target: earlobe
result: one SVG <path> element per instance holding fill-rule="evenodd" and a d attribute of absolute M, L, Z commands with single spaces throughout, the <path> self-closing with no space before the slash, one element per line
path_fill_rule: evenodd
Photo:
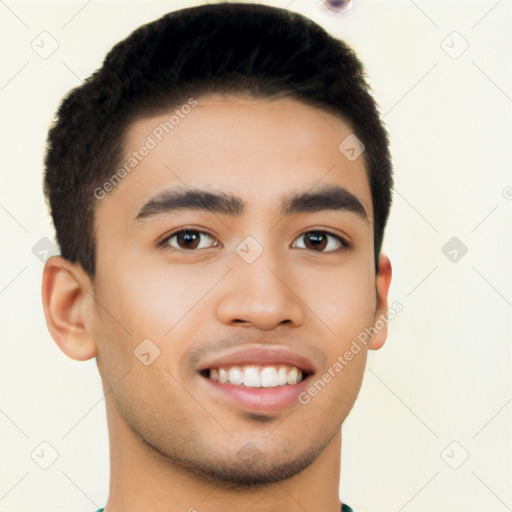
<path fill-rule="evenodd" d="M 379 258 L 379 270 L 376 277 L 377 301 L 377 307 L 374 322 L 374 334 L 368 344 L 368 348 L 372 350 L 380 349 L 385 343 L 387 336 L 387 322 L 388 300 L 388 296 L 392 275 L 392 269 L 390 259 L 382 253 Z"/>
<path fill-rule="evenodd" d="M 81 361 L 90 359 L 97 355 L 97 347 L 93 335 L 92 283 L 89 277 L 78 264 L 74 264 L 59 256 L 55 256 L 47 260 L 43 271 L 42 288 L 42 301 L 46 322 L 51 335 L 61 350 L 70 358 Z"/>

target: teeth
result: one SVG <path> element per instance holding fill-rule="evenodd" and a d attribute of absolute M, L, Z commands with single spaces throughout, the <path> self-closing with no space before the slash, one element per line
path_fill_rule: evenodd
<path fill-rule="evenodd" d="M 228 368 L 212 368 L 209 375 L 210 379 L 223 383 L 228 382 L 232 384 L 255 388 L 265 388 L 296 384 L 303 380 L 303 372 L 296 367 L 279 365 L 278 367 L 270 366 L 265 367 L 253 366 L 235 366 Z"/>
<path fill-rule="evenodd" d="M 283 386 L 281 385 L 286 385 L 287 381 L 287 372 L 285 367 L 281 366 L 279 369 L 278 374 L 278 385 Z"/>
<path fill-rule="evenodd" d="M 276 387 L 278 384 L 277 373 L 274 367 L 265 367 L 261 372 L 261 383 L 262 387 Z"/>
<path fill-rule="evenodd" d="M 230 368 L 228 375 L 229 382 L 233 384 L 240 385 L 244 382 L 244 376 L 239 367 L 237 366 Z"/>
<path fill-rule="evenodd" d="M 291 371 L 288 373 L 287 378 L 287 384 L 288 384 L 292 385 L 297 383 L 297 379 L 298 373 L 297 369 L 294 366 Z"/>
<path fill-rule="evenodd" d="M 243 376 L 243 384 L 248 387 L 258 387 L 258 388 L 262 386 L 262 376 L 259 371 L 257 367 L 248 367 L 244 369 Z"/>
<path fill-rule="evenodd" d="M 228 375 L 227 371 L 223 368 L 220 368 L 218 371 L 218 379 L 220 383 L 227 383 L 228 381 Z M 213 378 L 212 375 L 211 371 L 210 373 L 210 377 Z"/>

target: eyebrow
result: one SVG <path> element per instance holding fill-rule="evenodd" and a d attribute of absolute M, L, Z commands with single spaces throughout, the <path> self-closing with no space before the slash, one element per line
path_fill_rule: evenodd
<path fill-rule="evenodd" d="M 171 213 L 175 211 L 190 209 L 207 211 L 235 217 L 241 216 L 244 212 L 246 203 L 243 199 L 232 194 L 208 190 L 196 189 L 189 189 L 168 190 L 161 192 L 147 201 L 140 210 L 134 220 L 136 222 L 159 215 Z M 309 213 L 328 210 L 343 210 L 354 213 L 362 219 L 367 221 L 368 217 L 363 205 L 357 197 L 343 187 L 330 185 L 313 192 L 312 191 L 289 194 L 282 197 L 281 206 L 281 215 L 288 216 L 303 213 Z"/>

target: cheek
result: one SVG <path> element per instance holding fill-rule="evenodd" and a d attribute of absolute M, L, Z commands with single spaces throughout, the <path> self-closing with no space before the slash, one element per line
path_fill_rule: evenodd
<path fill-rule="evenodd" d="M 176 267 L 136 264 L 132 261 L 130 265 L 120 266 L 111 272 L 105 273 L 98 269 L 98 286 L 96 293 L 97 300 L 102 306 L 102 323 L 118 335 L 113 337 L 123 339 L 129 338 L 134 345 L 131 350 L 147 337 L 162 345 L 169 339 L 170 332 L 190 315 L 197 313 L 197 306 L 222 275 L 222 269 L 216 269 L 206 265 Z"/>
<path fill-rule="evenodd" d="M 376 306 L 376 300 L 375 281 L 373 273 L 362 259 L 327 272 L 325 268 L 309 269 L 306 276 L 301 275 L 300 287 L 303 291 L 300 295 L 305 301 L 308 306 L 331 332 L 336 339 L 341 341 L 351 336 L 357 335 L 360 330 L 372 325 Z"/>
<path fill-rule="evenodd" d="M 325 354 L 325 367 L 316 375 L 303 398 L 305 404 L 310 403 L 324 411 L 328 418 L 345 417 L 350 410 L 360 389 L 367 359 L 367 350 L 365 340 L 365 330 L 373 325 L 376 302 L 375 282 L 371 264 L 363 258 L 352 260 L 350 265 L 338 267 L 335 271 L 328 273 L 323 269 L 309 272 L 309 279 L 316 285 L 309 288 L 308 305 L 321 321 L 321 324 L 329 329 L 330 334 L 323 337 L 320 348 Z M 319 323 L 319 328 L 325 331 Z"/>
<path fill-rule="evenodd" d="M 299 400 L 308 411 L 314 411 L 315 418 L 324 418 L 327 424 L 337 423 L 347 416 L 355 401 L 361 386 L 367 359 L 367 349 L 364 336 L 367 329 L 373 325 L 376 300 L 374 283 L 369 272 L 356 272 L 353 267 L 325 276 L 320 272 L 314 281 L 315 285 L 308 297 L 308 305 L 318 318 L 317 327 L 326 334 L 317 343 L 325 356 L 325 366 L 313 377 L 310 384 Z"/>

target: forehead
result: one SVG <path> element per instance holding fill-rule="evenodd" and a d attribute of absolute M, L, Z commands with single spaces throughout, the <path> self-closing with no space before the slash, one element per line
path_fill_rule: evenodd
<path fill-rule="evenodd" d="M 235 194 L 245 200 L 249 210 L 261 212 L 281 208 L 276 199 L 292 192 L 301 192 L 328 185 L 341 185 L 358 198 L 364 206 L 369 220 L 373 219 L 371 196 L 363 156 L 350 160 L 338 147 L 353 134 L 350 126 L 339 117 L 292 99 L 269 100 L 214 96 L 193 99 L 162 114 L 137 119 L 128 127 L 123 142 L 122 166 L 127 171 L 99 205 L 99 210 L 121 209 L 131 219 L 149 198 L 162 191 L 178 188 L 200 188 Z"/>

